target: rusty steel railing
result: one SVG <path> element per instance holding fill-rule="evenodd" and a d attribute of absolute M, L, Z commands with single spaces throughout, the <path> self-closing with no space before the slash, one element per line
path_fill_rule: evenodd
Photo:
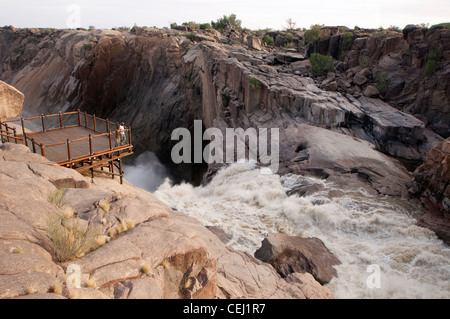
<path fill-rule="evenodd" d="M 10 142 L 9 138 L 13 139 L 16 143 L 20 142 L 29 147 L 34 153 L 38 153 L 59 164 L 63 165 L 82 160 L 91 157 L 111 153 L 112 151 L 131 150 L 132 146 L 131 132 L 131 128 L 125 128 L 122 134 L 118 132 L 119 123 L 113 122 L 107 119 L 105 120 L 78 110 L 78 111 L 36 116 L 26 118 L 22 117 L 1 122 L 0 130 L 2 141 Z M 68 129 L 77 127 L 83 128 L 87 132 L 82 132 L 85 136 L 77 138 L 71 139 Z M 55 143 L 42 143 L 43 135 L 49 135 L 51 134 L 62 140 Z M 15 127 L 10 126 L 11 122 L 19 125 L 22 129 L 21 134 L 18 134 Z M 62 133 L 65 132 L 69 137 Z"/>

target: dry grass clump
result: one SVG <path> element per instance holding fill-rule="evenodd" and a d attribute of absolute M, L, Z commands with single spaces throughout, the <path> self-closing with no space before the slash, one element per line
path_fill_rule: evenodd
<path fill-rule="evenodd" d="M 118 233 L 116 228 L 113 228 L 108 231 L 108 236 L 111 238 L 115 238 L 115 237 Z"/>
<path fill-rule="evenodd" d="M 49 203 L 53 204 L 58 207 L 61 208 L 65 205 L 64 196 L 64 195 L 66 188 L 63 187 L 63 188 L 56 189 L 56 190 L 52 192 L 48 195 L 47 200 Z"/>
<path fill-rule="evenodd" d="M 38 293 L 37 289 L 33 286 L 28 286 L 26 290 L 27 295 L 31 295 L 36 294 Z"/>
<path fill-rule="evenodd" d="M 104 200 L 100 200 L 99 205 L 99 207 L 103 209 L 106 213 L 110 211 L 110 203 L 108 201 Z"/>
<path fill-rule="evenodd" d="M 24 253 L 24 249 L 20 246 L 18 246 L 14 248 L 13 251 L 15 253 L 21 254 Z"/>
<path fill-rule="evenodd" d="M 71 207 L 65 207 L 63 213 L 64 216 L 68 218 L 73 218 L 74 216 L 74 209 Z"/>
<path fill-rule="evenodd" d="M 92 278 L 91 278 L 86 282 L 86 286 L 89 288 L 95 288 L 96 286 L 95 280 Z"/>
<path fill-rule="evenodd" d="M 53 287 L 52 289 L 53 293 L 61 295 L 63 291 L 63 284 L 60 282 L 56 282 Z"/>
<path fill-rule="evenodd" d="M 131 220 L 128 220 L 126 223 L 127 228 L 130 229 L 134 228 L 135 226 L 135 222 Z"/>
<path fill-rule="evenodd" d="M 29 294 L 34 294 L 38 293 L 37 289 L 34 287 L 36 286 L 30 285 L 26 288 L 26 293 Z"/>
<path fill-rule="evenodd" d="M 55 261 L 62 262 L 77 258 L 96 247 L 96 241 L 95 243 L 96 234 L 88 227 L 80 224 L 80 220 L 72 219 L 71 222 L 67 222 L 67 217 L 63 215 L 50 219 L 47 224 L 47 230 L 48 240 L 43 241 L 47 249 L 52 255 Z"/>
<path fill-rule="evenodd" d="M 144 263 L 141 268 L 141 270 L 144 274 L 148 274 L 147 275 L 151 273 L 151 269 L 150 265 L 149 265 L 146 263 Z"/>
<path fill-rule="evenodd" d="M 114 238 L 124 232 L 135 227 L 136 223 L 132 220 L 127 220 L 129 221 L 122 221 L 117 225 L 114 227 L 109 229 L 107 233 L 110 238 Z"/>
<path fill-rule="evenodd" d="M 100 247 L 106 244 L 107 239 L 105 235 L 100 235 L 95 238 L 96 245 Z"/>
<path fill-rule="evenodd" d="M 169 261 L 167 259 L 162 262 L 162 266 L 166 269 L 170 268 L 170 264 L 171 265 Z"/>
<path fill-rule="evenodd" d="M 118 225 L 117 230 L 119 234 L 127 230 L 128 229 L 126 223 L 123 221 Z"/>

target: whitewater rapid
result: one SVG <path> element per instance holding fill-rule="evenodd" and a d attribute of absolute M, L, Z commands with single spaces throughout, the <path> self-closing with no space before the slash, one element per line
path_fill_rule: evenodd
<path fill-rule="evenodd" d="M 326 285 L 333 290 L 336 298 L 450 298 L 450 249 L 431 231 L 416 225 L 414 207 L 397 199 L 372 195 L 363 189 L 344 191 L 331 184 L 318 179 L 294 175 L 280 176 L 275 174 L 265 175 L 252 163 L 239 163 L 230 166 L 218 172 L 208 185 L 196 187 L 186 183 L 175 185 L 168 179 L 153 193 L 161 200 L 177 210 L 195 218 L 206 226 L 213 225 L 221 227 L 231 239 L 228 246 L 253 254 L 261 246 L 261 242 L 268 233 L 275 232 L 308 237 L 316 237 L 322 240 L 331 252 L 343 263 L 335 267 L 339 276 Z M 380 283 L 379 288 L 368 287 L 367 281 L 371 274 L 368 270 L 369 265 L 377 265 L 380 270 Z M 286 194 L 298 188 L 312 185 L 318 190 L 304 196 Z"/>

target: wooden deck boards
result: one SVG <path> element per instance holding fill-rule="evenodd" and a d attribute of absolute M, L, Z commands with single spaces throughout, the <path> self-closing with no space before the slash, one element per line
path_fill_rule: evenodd
<path fill-rule="evenodd" d="M 91 134 L 94 135 L 99 134 L 92 130 L 81 126 L 76 126 L 78 127 L 74 127 L 59 129 L 50 130 L 45 132 L 38 132 L 30 134 L 26 134 L 30 137 L 34 139 L 37 143 L 47 145 L 53 144 L 61 142 L 65 142 L 68 139 L 72 140 L 87 137 Z"/>
<path fill-rule="evenodd" d="M 28 134 L 28 137 L 33 138 L 36 143 L 45 145 L 45 157 L 55 162 L 62 162 L 90 155 L 89 134 L 93 135 L 92 142 L 92 154 L 110 150 L 110 145 L 109 138 L 107 135 L 96 137 L 99 133 L 87 128 L 78 126 L 67 128 L 59 129 L 43 132 Z M 72 141 L 83 138 L 83 140 L 70 143 L 70 152 L 71 158 L 69 158 L 67 144 L 47 146 L 58 143 L 65 143 L 68 139 Z M 113 133 L 112 144 L 112 148 L 119 146 Z"/>

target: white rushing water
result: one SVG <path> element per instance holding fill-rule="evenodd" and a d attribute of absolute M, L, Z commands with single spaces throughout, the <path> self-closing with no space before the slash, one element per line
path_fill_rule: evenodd
<path fill-rule="evenodd" d="M 308 237 L 318 237 L 343 263 L 335 267 L 339 278 L 334 278 L 328 285 L 334 292 L 336 298 L 450 298 L 450 249 L 439 240 L 432 231 L 417 226 L 410 207 L 396 200 L 383 197 L 370 195 L 362 189 L 346 193 L 339 190 L 340 196 L 329 196 L 336 189 L 322 181 L 293 175 L 282 177 L 275 175 L 262 175 L 252 164 L 234 164 L 217 174 L 209 184 L 203 187 L 194 187 L 189 184 L 172 185 L 168 179 L 154 193 L 160 200 L 208 225 L 217 225 L 224 229 L 231 238 L 230 246 L 253 254 L 261 245 L 262 239 L 270 232 L 277 232 Z M 310 183 L 320 184 L 322 190 L 307 196 L 287 195 L 286 191 L 303 183 Z M 368 272 L 368 266 L 374 264 L 380 267 L 380 288 L 369 288 L 367 281 L 372 272 Z"/>
<path fill-rule="evenodd" d="M 123 169 L 125 179 L 131 183 L 136 186 L 152 192 L 156 190 L 158 186 L 162 184 L 168 175 L 168 172 L 164 165 L 160 163 L 156 155 L 153 152 L 147 151 L 138 156 L 134 161 L 132 165 L 124 165 Z"/>
<path fill-rule="evenodd" d="M 211 182 L 205 186 L 195 187 L 186 183 L 173 186 L 168 178 L 154 193 L 158 198 L 174 208 L 197 219 L 205 225 L 215 225 L 221 227 L 231 238 L 230 245 L 234 248 L 253 254 L 261 245 L 261 240 L 271 232 L 276 232 L 307 237 L 316 237 L 322 240 L 331 252 L 339 258 L 342 264 L 335 267 L 338 274 L 328 285 L 334 292 L 336 298 L 450 298 L 450 249 L 438 239 L 432 231 L 415 225 L 414 208 L 396 199 L 371 195 L 362 189 L 345 192 L 321 180 L 293 175 L 281 177 L 277 175 L 263 175 L 253 164 L 245 163 L 232 165 L 218 172 Z M 316 184 L 318 190 L 307 196 L 287 195 L 287 191 L 297 187 Z M 370 288 L 367 282 L 372 272 L 368 272 L 370 265 L 377 265 L 380 270 L 379 288 Z"/>

